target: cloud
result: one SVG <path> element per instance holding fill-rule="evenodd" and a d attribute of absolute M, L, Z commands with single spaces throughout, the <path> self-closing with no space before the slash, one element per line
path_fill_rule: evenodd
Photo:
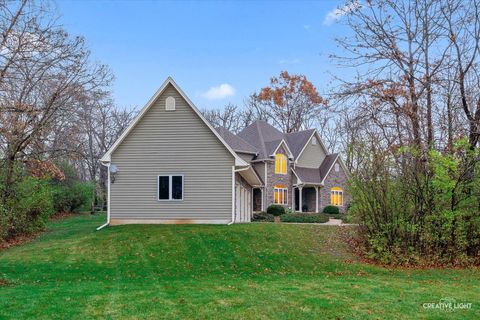
<path fill-rule="evenodd" d="M 209 100 L 219 100 L 235 95 L 235 89 L 230 85 L 225 83 L 215 87 L 212 87 L 207 91 L 202 94 L 203 97 Z"/>
<path fill-rule="evenodd" d="M 283 65 L 284 64 L 296 64 L 300 63 L 300 59 L 296 58 L 292 59 L 280 59 L 278 62 Z"/>
<path fill-rule="evenodd" d="M 327 14 L 324 19 L 323 24 L 329 26 L 327 25 L 332 25 L 333 23 L 337 21 L 343 16 L 354 11 L 355 10 L 361 8 L 361 4 L 359 0 L 354 0 L 345 5 L 341 7 L 336 8 L 327 13 Z"/>
<path fill-rule="evenodd" d="M 307 24 L 306 24 L 302 26 L 304 27 L 303 28 L 308 31 L 311 29 L 311 26 Z"/>

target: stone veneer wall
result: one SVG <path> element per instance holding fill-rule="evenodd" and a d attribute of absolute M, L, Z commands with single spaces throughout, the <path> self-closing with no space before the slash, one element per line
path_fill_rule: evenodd
<path fill-rule="evenodd" d="M 331 196 L 331 188 L 335 187 L 339 187 L 343 189 L 343 206 L 339 208 L 341 212 L 345 212 L 347 207 L 351 200 L 351 195 L 347 191 L 347 176 L 343 169 L 341 165 L 339 165 L 339 170 L 340 171 L 336 172 L 334 166 L 332 169 L 326 179 L 325 178 L 324 187 L 320 189 L 320 206 L 319 210 L 322 211 L 325 206 L 330 205 L 331 201 L 330 194 Z"/>
<path fill-rule="evenodd" d="M 264 194 L 265 198 L 266 196 L 265 211 L 269 205 L 273 204 L 274 200 L 274 186 L 278 184 L 282 184 L 288 187 L 288 197 L 287 204 L 283 206 L 287 208 L 292 208 L 292 174 L 290 161 L 288 161 L 287 166 L 287 175 L 279 174 L 275 174 L 275 161 L 267 161 L 267 182 Z M 282 145 L 277 152 L 278 153 L 288 154 Z"/>

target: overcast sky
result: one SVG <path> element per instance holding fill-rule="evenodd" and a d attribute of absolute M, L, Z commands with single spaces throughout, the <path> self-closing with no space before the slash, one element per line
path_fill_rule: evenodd
<path fill-rule="evenodd" d="M 321 93 L 328 89 L 331 78 L 329 72 L 336 74 L 353 71 L 338 70 L 327 56 L 336 50 L 334 38 L 348 32 L 337 22 L 340 18 L 336 9 L 343 1 L 293 2 L 270 2 L 266 1 L 236 2 L 163 2 L 63 1 L 58 3 L 58 9 L 61 15 L 60 21 L 72 35 L 84 35 L 95 60 L 109 65 L 116 78 L 112 88 L 116 104 L 123 107 L 142 107 L 168 76 L 172 76 L 199 108 L 222 107 L 230 102 L 240 105 L 249 94 L 267 85 L 270 77 L 278 74 L 283 70 L 306 75 L 315 85 Z"/>

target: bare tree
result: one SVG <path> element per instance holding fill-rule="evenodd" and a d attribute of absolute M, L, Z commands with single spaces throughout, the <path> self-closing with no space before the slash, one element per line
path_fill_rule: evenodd
<path fill-rule="evenodd" d="M 480 83 L 479 67 L 480 41 L 480 9 L 478 0 L 464 1 L 453 1 L 451 0 L 446 2 L 441 11 L 446 22 L 444 28 L 449 41 L 453 48 L 451 54 L 451 62 L 450 67 L 454 68 L 455 72 L 455 80 L 458 85 L 458 93 L 460 97 L 462 108 L 468 121 L 469 129 L 469 143 L 473 149 L 478 145 L 480 138 L 480 94 L 478 90 Z"/>
<path fill-rule="evenodd" d="M 237 106 L 233 104 L 228 104 L 222 109 L 207 109 L 201 110 L 206 119 L 215 127 L 223 127 L 232 132 L 237 133 L 247 126 L 255 120 L 254 115 L 251 109 L 242 109 Z"/>
<path fill-rule="evenodd" d="M 270 86 L 261 89 L 259 93 L 254 93 L 250 98 L 249 106 L 257 116 L 257 118 L 266 120 L 287 133 L 309 128 L 312 124 L 316 122 L 321 112 L 327 105 L 327 101 L 321 97 L 313 84 L 303 75 L 290 75 L 287 71 L 282 71 L 279 76 L 271 78 L 270 82 Z"/>
<path fill-rule="evenodd" d="M 112 78 L 106 66 L 91 64 L 90 53 L 86 48 L 84 39 L 80 37 L 71 37 L 59 26 L 55 25 L 55 18 L 46 14 L 41 5 L 23 1 L 12 11 L 11 3 L 0 3 L 1 16 L 11 17 L 9 21 L 3 21 L 4 28 L 0 42 L 2 55 L 0 62 L 0 110 L 0 145 L 5 169 L 4 184 L 11 185 L 13 181 L 15 161 L 33 155 L 35 142 L 47 136 L 50 129 L 63 114 L 70 112 L 79 96 L 108 84 Z M 4 198 L 9 196 L 10 188 L 5 188 Z M 15 12 L 9 16 L 8 12 Z"/>

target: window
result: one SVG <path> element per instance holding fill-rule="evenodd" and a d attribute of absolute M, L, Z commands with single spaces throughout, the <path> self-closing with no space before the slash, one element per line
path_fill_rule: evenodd
<path fill-rule="evenodd" d="M 283 154 L 276 154 L 275 159 L 275 173 L 278 174 L 286 174 L 287 172 L 287 157 Z"/>
<path fill-rule="evenodd" d="M 165 110 L 170 111 L 174 111 L 175 109 L 175 98 L 170 96 L 166 98 L 165 105 Z"/>
<path fill-rule="evenodd" d="M 339 172 L 340 167 L 338 163 L 335 163 L 334 170 L 335 168 L 335 172 Z"/>
<path fill-rule="evenodd" d="M 279 184 L 274 186 L 274 203 L 276 204 L 280 204 L 284 205 L 288 204 L 288 189 L 285 185 Z"/>
<path fill-rule="evenodd" d="M 312 145 L 317 145 L 317 140 L 314 136 L 312 139 Z"/>
<path fill-rule="evenodd" d="M 164 201 L 175 200 L 183 200 L 183 175 L 162 175 L 158 177 L 158 200 Z"/>
<path fill-rule="evenodd" d="M 343 191 L 342 189 L 338 187 L 335 187 L 331 189 L 331 205 L 336 206 L 343 206 Z"/>

